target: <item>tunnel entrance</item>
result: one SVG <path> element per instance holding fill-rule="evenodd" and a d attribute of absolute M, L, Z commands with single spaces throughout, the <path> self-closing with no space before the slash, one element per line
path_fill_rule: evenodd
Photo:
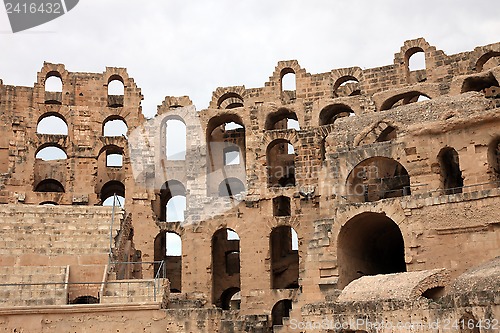
<path fill-rule="evenodd" d="M 352 218 L 341 228 L 338 239 L 338 250 L 337 250 L 339 269 L 339 288 L 343 288 L 352 281 L 365 275 L 371 275 L 397 273 L 406 271 L 406 265 L 404 255 L 404 242 L 402 234 L 397 224 L 389 218 L 383 213 L 373 213 L 369 212 L 360 214 Z"/>

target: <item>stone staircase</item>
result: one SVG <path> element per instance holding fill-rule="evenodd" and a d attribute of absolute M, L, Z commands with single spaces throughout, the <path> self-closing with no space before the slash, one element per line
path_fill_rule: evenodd
<path fill-rule="evenodd" d="M 53 265 L 87 263 L 97 264 L 106 263 L 110 244 L 110 227 L 112 212 L 112 207 L 78 206 L 0 205 L 0 265 Z M 115 216 L 113 237 L 117 234 L 124 211 L 118 210 Z"/>
<path fill-rule="evenodd" d="M 165 286 L 168 284 L 167 279 L 130 279 L 128 280 L 117 280 L 108 282 L 105 286 L 103 294 L 101 297 L 101 303 L 117 303 L 121 304 L 128 303 L 145 303 L 152 302 L 161 303 L 165 292 Z"/>
<path fill-rule="evenodd" d="M 67 266 L 3 266 L 0 272 L 0 307 L 23 306 L 50 305 L 63 305 L 67 304 L 67 288 L 65 283 L 67 272 Z"/>

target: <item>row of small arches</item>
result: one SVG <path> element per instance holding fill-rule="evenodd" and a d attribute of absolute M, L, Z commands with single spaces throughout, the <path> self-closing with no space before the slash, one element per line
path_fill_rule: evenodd
<path fill-rule="evenodd" d="M 60 73 L 56 71 L 51 71 L 46 75 L 44 83 L 45 97 L 45 104 L 62 104 L 63 81 Z M 111 76 L 108 80 L 107 87 L 107 94 L 108 98 L 107 105 L 109 107 L 122 107 L 124 102 L 124 95 L 125 89 L 124 82 L 123 78 L 119 75 L 116 74 Z"/>
<path fill-rule="evenodd" d="M 112 180 L 105 183 L 101 188 L 99 192 L 99 204 L 103 206 L 117 206 L 124 207 L 125 203 L 125 187 L 123 183 L 116 180 Z M 58 180 L 49 178 L 41 181 L 36 184 L 34 188 L 34 192 L 43 193 L 51 192 L 52 193 L 65 193 L 66 191 L 65 186 Z M 57 205 L 58 203 L 54 201 L 44 201 L 39 204 L 44 205 Z"/>
<path fill-rule="evenodd" d="M 46 143 L 39 147 L 35 154 L 35 159 L 46 161 L 56 161 L 69 159 L 65 149 L 56 143 Z M 108 167 L 120 168 L 123 166 L 124 154 L 123 149 L 115 145 L 109 145 L 102 148 L 98 156 L 98 160 L 102 154 L 105 154 L 105 166 Z"/>
<path fill-rule="evenodd" d="M 339 78 L 333 83 L 333 94 L 335 97 L 360 95 L 359 80 L 355 77 L 351 75 L 347 75 Z M 285 67 L 280 72 L 280 79 L 279 83 L 281 93 L 284 94 L 288 93 L 292 99 L 295 99 L 295 94 L 297 83 L 295 70 L 289 67 Z M 231 109 L 244 106 L 244 100 L 242 96 L 235 92 L 227 92 L 217 99 L 217 108 L 224 109 Z M 425 70 L 425 57 L 423 49 L 419 48 L 413 48 L 407 52 L 408 71 Z"/>
<path fill-rule="evenodd" d="M 36 134 L 60 135 L 67 136 L 68 134 L 68 125 L 66 119 L 61 115 L 57 113 L 46 113 L 40 117 L 37 123 Z M 122 117 L 114 115 L 109 117 L 104 120 L 102 128 L 102 136 L 108 137 L 127 136 L 128 127 L 125 121 Z"/>

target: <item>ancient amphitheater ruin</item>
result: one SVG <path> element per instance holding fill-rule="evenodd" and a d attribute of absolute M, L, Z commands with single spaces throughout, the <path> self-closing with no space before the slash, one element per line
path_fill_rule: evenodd
<path fill-rule="evenodd" d="M 357 67 L 336 69 L 320 74 L 310 74 L 295 61 L 280 61 L 262 88 L 217 87 L 208 108 L 197 112 L 188 97 L 166 97 L 152 120 L 144 118 L 141 108 L 142 92 L 124 68 L 107 67 L 103 73 L 70 72 L 61 64 L 44 63 L 32 87 L 12 86 L 0 81 L 0 266 L 0 332 L 36 333 L 73 332 L 370 332 L 500 332 L 500 43 L 477 47 L 473 50 L 449 56 L 421 38 L 405 42 L 390 65 L 366 69 Z M 410 62 L 417 56 L 425 56 L 425 68 L 413 69 Z M 177 154 L 169 153 L 171 144 L 186 146 Z M 121 93 L 107 92 L 112 83 L 122 87 Z M 48 80 L 58 81 L 60 88 L 46 88 Z M 282 84 L 291 78 L 293 89 Z"/>

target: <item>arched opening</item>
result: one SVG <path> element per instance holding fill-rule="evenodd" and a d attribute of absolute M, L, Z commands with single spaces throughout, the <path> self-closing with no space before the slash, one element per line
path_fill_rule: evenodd
<path fill-rule="evenodd" d="M 231 109 L 241 107 L 245 106 L 244 105 L 244 101 L 242 97 L 238 94 L 234 92 L 229 92 L 224 94 L 218 99 L 217 106 L 220 109 Z"/>
<path fill-rule="evenodd" d="M 272 320 L 272 324 L 273 326 L 278 325 L 282 326 L 283 324 L 283 319 L 285 318 L 289 318 L 290 316 L 290 311 L 292 308 L 292 301 L 288 299 L 284 299 L 277 302 L 273 307 L 271 313 Z"/>
<path fill-rule="evenodd" d="M 62 96 L 63 84 L 60 73 L 55 71 L 51 71 L 46 75 L 44 87 L 45 91 L 44 98 L 45 96 L 45 104 L 53 104 L 62 105 Z"/>
<path fill-rule="evenodd" d="M 108 107 L 116 108 L 117 107 L 123 107 L 124 103 L 124 91 L 125 87 L 124 86 L 123 79 L 118 75 L 113 75 L 108 79 L 107 92 L 108 97 L 107 101 Z"/>
<path fill-rule="evenodd" d="M 392 273 L 405 272 L 406 268 L 403 237 L 398 225 L 383 213 L 376 213 L 369 212 L 362 213 L 350 219 L 346 224 L 342 226 L 338 236 L 337 249 L 337 253 L 339 272 L 339 277 L 338 284 L 339 288 L 343 288 L 352 281 L 360 277 L 367 275 L 388 274 Z"/>
<path fill-rule="evenodd" d="M 295 186 L 296 182 L 295 177 L 295 154 L 293 147 L 289 141 L 284 139 L 277 139 L 270 143 L 268 146 L 266 154 L 267 158 L 268 186 L 273 187 L 277 186 L 282 187 Z M 290 150 L 290 146 L 292 146 L 292 151 Z"/>
<path fill-rule="evenodd" d="M 488 149 L 488 160 L 490 168 L 492 175 L 491 180 L 492 178 L 492 181 L 496 182 L 496 186 L 500 186 L 500 137 L 498 137 L 491 142 Z"/>
<path fill-rule="evenodd" d="M 489 51 L 478 59 L 475 66 L 477 72 L 480 72 L 484 70 L 488 70 L 499 65 L 500 65 L 500 52 L 490 51 Z"/>
<path fill-rule="evenodd" d="M 271 273 L 271 287 L 274 289 L 292 289 L 299 288 L 299 264 L 298 241 L 298 236 L 294 229 L 289 226 L 280 226 L 273 229 L 270 236 Z"/>
<path fill-rule="evenodd" d="M 355 114 L 353 110 L 350 107 L 343 104 L 332 104 L 323 108 L 320 113 L 319 120 L 319 125 L 321 126 L 325 125 L 332 124 L 338 119 L 344 117 L 354 116 Z"/>
<path fill-rule="evenodd" d="M 353 202 L 371 202 L 383 199 L 405 196 L 411 194 L 410 185 L 410 178 L 406 169 L 398 162 L 390 158 L 377 156 L 366 159 L 355 166 L 348 176 L 346 184 L 347 191 L 347 198 Z"/>
<path fill-rule="evenodd" d="M 407 52 L 411 54 L 408 59 L 408 67 L 409 71 L 425 70 L 426 68 L 425 54 L 422 48 L 415 48 L 411 51 Z"/>
<path fill-rule="evenodd" d="M 112 180 L 103 185 L 100 192 L 100 199 L 103 206 L 119 206 L 123 207 L 125 198 L 125 187 L 121 181 Z M 116 194 L 116 199 L 115 197 Z"/>
<path fill-rule="evenodd" d="M 274 198 L 273 199 L 273 216 L 280 216 L 278 217 L 286 216 L 290 216 L 291 214 L 291 209 L 290 198 L 285 196 L 279 196 Z"/>
<path fill-rule="evenodd" d="M 240 163 L 240 151 L 238 146 L 233 145 L 228 147 L 224 148 L 224 166 L 235 165 L 239 165 Z"/>
<path fill-rule="evenodd" d="M 236 310 L 240 309 L 241 299 L 240 289 L 235 287 L 231 287 L 233 288 L 229 288 L 223 292 L 221 297 L 222 305 L 223 306 L 221 306 L 223 310 Z"/>
<path fill-rule="evenodd" d="M 494 87 L 498 88 L 500 86 L 497 80 L 494 75 L 490 71 L 486 76 L 474 77 L 469 77 L 464 80 L 461 90 L 461 93 L 469 92 L 470 91 L 474 91 L 486 93 L 487 89 Z"/>
<path fill-rule="evenodd" d="M 348 75 L 349 76 L 344 76 L 336 80 L 333 86 L 333 93 L 334 97 L 356 96 L 361 94 L 361 90 L 360 88 L 359 81 L 356 77 Z"/>
<path fill-rule="evenodd" d="M 182 291 L 182 241 L 180 236 L 173 232 L 169 232 L 161 231 L 155 239 L 154 244 L 155 276 L 163 278 L 168 278 L 170 282 L 170 291 L 173 293 L 178 293 Z M 161 265 L 160 261 L 163 261 L 163 265 Z"/>
<path fill-rule="evenodd" d="M 241 179 L 246 179 L 246 159 L 245 128 L 241 119 L 237 114 L 225 114 L 211 118 L 208 124 L 207 129 L 207 190 L 209 196 L 218 196 L 220 193 L 220 185 L 224 178 L 228 176 Z M 231 163 L 231 168 L 226 170 L 227 163 Z"/>
<path fill-rule="evenodd" d="M 230 301 L 236 292 L 240 291 L 240 239 L 237 233 L 233 230 L 227 228 L 223 228 L 214 233 L 212 240 L 212 288 L 213 304 L 219 307 L 227 309 L 230 305 Z"/>
<path fill-rule="evenodd" d="M 445 294 L 445 287 L 441 286 L 437 287 L 436 287 L 428 289 L 422 293 L 422 297 L 436 301 L 440 298 Z"/>
<path fill-rule="evenodd" d="M 66 122 L 62 116 L 57 114 L 49 113 L 42 116 L 39 120 L 37 126 L 37 134 L 63 135 L 68 135 L 68 127 Z"/>
<path fill-rule="evenodd" d="M 166 148 L 166 154 L 167 160 L 185 160 L 186 156 L 186 127 L 185 123 L 181 120 L 177 119 L 168 119 L 165 124 Z"/>
<path fill-rule="evenodd" d="M 461 317 L 458 322 L 458 325 L 460 329 L 460 333 L 480 333 L 480 329 L 477 320 L 474 315 L 468 312 L 461 316 Z"/>
<path fill-rule="evenodd" d="M 286 108 L 282 108 L 277 111 L 269 114 L 267 117 L 265 124 L 265 130 L 275 130 L 290 129 L 301 130 L 299 125 L 297 116 L 294 112 Z"/>
<path fill-rule="evenodd" d="M 222 181 L 219 185 L 219 197 L 232 197 L 239 194 L 243 193 L 246 191 L 245 186 L 242 181 L 236 178 L 226 178 L 226 179 Z"/>
<path fill-rule="evenodd" d="M 462 172 L 460 168 L 459 156 L 456 150 L 450 147 L 446 147 L 441 150 L 438 156 L 440 167 L 441 183 L 445 194 L 449 194 L 462 193 L 462 189 L 464 184 L 463 181 Z"/>
<path fill-rule="evenodd" d="M 320 157 L 321 161 L 325 161 L 326 159 L 326 151 L 327 145 L 326 138 L 327 138 L 326 136 L 322 138 L 320 144 Z"/>
<path fill-rule="evenodd" d="M 359 141 L 358 146 L 369 144 L 372 144 L 378 142 L 384 142 L 393 140 L 397 139 L 397 128 L 390 125 L 384 121 L 382 121 L 375 124 L 371 130 L 362 137 Z"/>
<path fill-rule="evenodd" d="M 44 145 L 40 148 L 39 149 L 35 155 L 35 159 L 40 159 L 44 161 L 64 160 L 68 158 L 67 157 L 66 152 L 59 146 L 55 144 L 48 144 Z"/>
<path fill-rule="evenodd" d="M 380 111 L 388 110 L 400 106 L 418 102 L 431 99 L 430 97 L 420 92 L 416 91 L 411 91 L 405 93 L 399 94 L 390 98 L 383 102 L 381 106 Z"/>
<path fill-rule="evenodd" d="M 63 83 L 59 73 L 55 72 L 50 72 L 49 74 L 48 72 L 45 82 L 45 91 L 48 92 L 57 92 L 61 93 L 63 88 Z"/>
<path fill-rule="evenodd" d="M 53 201 L 43 201 L 45 202 L 41 202 L 39 205 L 51 206 L 55 206 L 59 204 L 58 203 Z"/>
<path fill-rule="evenodd" d="M 71 303 L 72 304 L 97 304 L 99 303 L 99 299 L 93 296 L 90 296 L 86 295 L 88 296 L 80 296 L 74 299 Z"/>
<path fill-rule="evenodd" d="M 405 60 L 407 68 L 408 82 L 412 83 L 419 82 L 425 82 L 427 77 L 426 72 L 426 64 L 425 53 L 423 49 L 419 47 L 415 47 L 406 51 L 405 56 Z"/>
<path fill-rule="evenodd" d="M 186 202 L 187 202 L 186 197 L 182 195 L 173 196 L 167 203 L 166 210 L 166 222 L 184 222 L 185 218 Z"/>
<path fill-rule="evenodd" d="M 393 140 L 397 138 L 397 131 L 395 128 L 391 126 L 387 126 L 380 134 L 377 138 L 376 141 L 377 142 L 384 142 Z"/>
<path fill-rule="evenodd" d="M 108 167 L 121 168 L 123 165 L 123 153 L 118 151 L 115 152 L 111 151 L 107 151 L 106 154 L 106 166 Z"/>
<path fill-rule="evenodd" d="M 44 180 L 43 180 L 37 184 L 34 190 L 36 192 L 49 192 L 64 193 L 65 191 L 64 187 L 58 180 L 52 179 L 46 179 Z"/>
<path fill-rule="evenodd" d="M 103 136 L 108 137 L 118 137 L 120 136 L 127 137 L 128 126 L 123 118 L 117 116 L 113 116 L 106 119 L 103 124 Z"/>
<path fill-rule="evenodd" d="M 180 182 L 176 180 L 170 180 L 163 184 L 160 190 L 160 204 L 161 208 L 159 217 L 160 221 L 173 222 L 181 222 L 185 221 L 185 212 L 187 204 L 186 195 L 186 191 L 184 185 Z"/>
<path fill-rule="evenodd" d="M 294 70 L 290 68 L 285 68 L 281 70 L 280 77 L 280 82 L 282 98 L 285 100 L 289 100 L 292 101 L 296 99 L 296 74 Z"/>

